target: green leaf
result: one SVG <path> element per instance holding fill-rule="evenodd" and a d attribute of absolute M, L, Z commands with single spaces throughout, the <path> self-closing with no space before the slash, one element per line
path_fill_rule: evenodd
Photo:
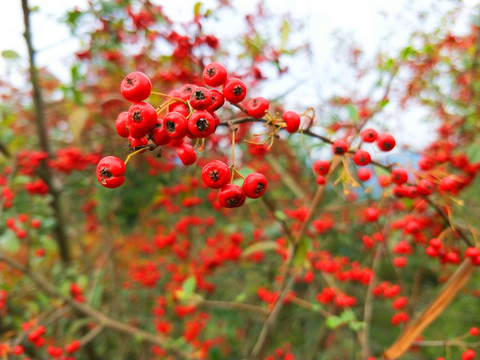
<path fill-rule="evenodd" d="M 288 40 L 291 29 L 289 23 L 285 18 L 284 20 L 281 27 L 281 48 L 282 50 L 285 46 Z"/>
<path fill-rule="evenodd" d="M 242 252 L 242 257 L 247 257 L 252 254 L 261 251 L 261 252 L 270 250 L 274 250 L 278 248 L 278 246 L 276 242 L 272 241 L 263 241 L 251 245 L 244 249 L 243 254 Z"/>
<path fill-rule="evenodd" d="M 341 320 L 345 323 L 349 323 L 355 320 L 355 316 L 354 312 L 350 309 L 346 309 L 340 316 Z"/>
<path fill-rule="evenodd" d="M 349 114 L 349 118 L 355 123 L 357 122 L 359 117 L 358 114 L 358 110 L 356 106 L 352 104 L 349 104 L 346 106 Z"/>
<path fill-rule="evenodd" d="M 189 297 L 190 296 L 194 293 L 196 286 L 196 278 L 193 276 L 191 276 L 185 280 L 182 286 L 183 293 L 185 297 Z"/>
<path fill-rule="evenodd" d="M 284 221 L 288 219 L 287 218 L 284 212 L 279 210 L 276 210 L 274 213 L 275 217 L 279 219 L 280 220 Z"/>
<path fill-rule="evenodd" d="M 299 266 L 304 264 L 306 259 L 309 248 L 310 243 L 306 237 L 303 237 L 300 241 L 293 259 L 293 265 L 295 266 Z"/>
<path fill-rule="evenodd" d="M 364 329 L 366 323 L 358 321 L 352 321 L 354 322 L 350 322 L 349 325 L 350 329 L 352 329 L 354 331 L 358 331 Z"/>
<path fill-rule="evenodd" d="M 15 253 L 19 251 L 20 247 L 20 243 L 16 235 L 16 234 L 11 231 L 7 231 L 0 237 L 1 239 L 0 244 L 0 248 L 10 253 Z"/>
<path fill-rule="evenodd" d="M 471 143 L 473 144 L 468 145 L 466 149 L 466 154 L 470 161 L 471 162 L 479 162 L 480 160 L 480 145 L 476 143 Z"/>
<path fill-rule="evenodd" d="M 339 317 L 335 316 L 329 316 L 326 320 L 326 326 L 330 329 L 334 329 L 340 325 L 342 324 L 342 320 Z"/>
<path fill-rule="evenodd" d="M 9 60 L 15 60 L 19 58 L 20 58 L 20 56 L 16 51 L 12 50 L 3 50 L 1 53 L 1 55 L 4 59 Z"/>
<path fill-rule="evenodd" d="M 234 302 L 243 302 L 247 299 L 247 295 L 244 293 L 240 293 L 234 300 Z"/>

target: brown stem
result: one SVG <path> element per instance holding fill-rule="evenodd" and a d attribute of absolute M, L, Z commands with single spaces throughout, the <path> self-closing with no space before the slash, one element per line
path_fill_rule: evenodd
<path fill-rule="evenodd" d="M 40 290 L 50 297 L 61 299 L 70 307 L 78 312 L 95 320 L 99 325 L 133 337 L 162 347 L 180 359 L 186 359 L 189 357 L 183 351 L 171 345 L 172 341 L 166 337 L 150 333 L 133 326 L 121 322 L 109 317 L 101 312 L 92 308 L 86 304 L 80 303 L 64 295 L 50 282 L 37 272 L 32 272 L 14 259 L 4 253 L 0 253 L 0 261 L 4 261 L 11 267 L 20 271 L 37 285 Z"/>
<path fill-rule="evenodd" d="M 45 120 L 44 104 L 38 76 L 38 72 L 35 63 L 35 51 L 32 44 L 30 24 L 30 9 L 28 5 L 28 0 L 22 0 L 22 5 L 25 31 L 24 35 L 28 51 L 29 63 L 30 81 L 32 85 L 36 128 L 42 151 L 47 152 L 49 159 L 52 154 L 46 129 Z M 55 236 L 61 259 L 64 264 L 70 263 L 70 250 L 68 245 L 68 241 L 65 229 L 65 222 L 61 207 L 60 198 L 60 193 L 56 188 L 53 179 L 52 172 L 44 160 L 40 166 L 42 178 L 48 186 L 49 192 L 52 196 L 51 206 L 54 212 L 57 221 L 55 227 Z"/>

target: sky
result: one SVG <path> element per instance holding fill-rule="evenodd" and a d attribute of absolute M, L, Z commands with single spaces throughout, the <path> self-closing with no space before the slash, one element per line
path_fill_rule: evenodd
<path fill-rule="evenodd" d="M 451 0 L 361 0 L 287 0 L 265 0 L 265 6 L 272 12 L 282 17 L 286 12 L 305 23 L 305 33 L 301 36 L 306 36 L 312 50 L 311 59 L 291 59 L 289 65 L 291 70 L 280 86 L 276 83 L 270 83 L 262 90 L 274 98 L 279 88 L 290 88 L 299 82 L 303 83 L 295 91 L 294 95 L 285 100 L 293 107 L 302 107 L 326 97 L 337 89 L 356 85 L 349 75 L 344 73 L 345 68 L 338 59 L 335 38 L 339 36 L 345 39 L 355 41 L 364 51 L 365 59 L 372 61 L 379 50 L 396 52 L 408 44 L 409 34 L 415 29 L 429 30 L 437 26 L 441 15 L 459 1 Z M 37 61 L 40 66 L 47 66 L 51 71 L 62 79 L 69 79 L 69 64 L 75 60 L 74 52 L 78 50 L 80 45 L 77 39 L 71 37 L 68 28 L 58 21 L 67 10 L 77 6 L 81 8 L 86 6 L 86 0 L 30 0 L 30 6 L 38 6 L 39 10 L 32 15 L 33 43 L 38 52 Z M 0 23 L 0 51 L 13 50 L 20 54 L 26 65 L 26 48 L 23 36 L 23 23 L 21 0 L 2 0 L 0 4 L 0 14 L 7 14 Z M 419 134 L 429 129 L 418 130 L 420 118 L 424 115 L 417 108 L 413 114 L 407 115 L 408 119 L 392 119 L 393 126 L 405 137 L 416 143 L 420 142 Z M 164 7 L 164 11 L 173 19 L 186 20 L 190 18 L 196 0 L 166 1 L 156 0 Z M 479 1 L 473 0 L 463 0 L 465 11 L 455 30 L 459 33 L 467 31 L 471 17 Z M 24 81 L 15 74 L 15 68 L 0 56 L 0 73 L 3 77 L 7 72 L 10 79 L 20 83 Z M 240 10 L 247 12 L 253 9 L 258 0 L 232 0 Z M 224 19 L 224 25 L 218 25 L 224 32 L 232 28 L 231 19 Z M 420 22 L 414 15 L 422 11 L 431 15 Z M 209 7 L 215 0 L 203 0 L 204 6 Z"/>

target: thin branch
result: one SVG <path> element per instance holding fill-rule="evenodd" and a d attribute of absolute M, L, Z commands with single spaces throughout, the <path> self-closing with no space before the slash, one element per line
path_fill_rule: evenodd
<path fill-rule="evenodd" d="M 269 310 L 253 305 L 244 303 L 213 300 L 204 300 L 197 304 L 197 306 L 202 307 L 217 308 L 221 308 L 234 310 L 248 312 L 265 317 L 269 316 Z"/>

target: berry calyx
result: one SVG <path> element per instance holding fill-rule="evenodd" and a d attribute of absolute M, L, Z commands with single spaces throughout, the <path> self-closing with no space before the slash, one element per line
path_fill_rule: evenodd
<path fill-rule="evenodd" d="M 240 79 L 236 78 L 229 78 L 225 83 L 223 87 L 223 93 L 225 100 L 226 100 L 232 103 L 238 103 L 242 101 L 246 96 L 247 89 L 244 83 Z"/>
<path fill-rule="evenodd" d="M 137 139 L 141 138 L 147 135 L 150 130 L 154 127 L 157 121 L 157 114 L 153 106 L 147 103 L 143 102 L 137 102 L 132 105 L 129 109 L 128 114 L 128 120 L 127 124 L 129 131 L 129 135 L 134 138 Z"/>
<path fill-rule="evenodd" d="M 254 199 L 261 197 L 267 189 L 267 179 L 263 174 L 259 173 L 253 173 L 245 177 L 243 184 L 243 189 L 247 197 Z"/>
<path fill-rule="evenodd" d="M 293 133 L 297 132 L 300 126 L 301 120 L 300 122 L 300 117 L 296 112 L 292 111 L 287 111 L 283 113 L 282 118 L 285 122 L 286 124 L 286 128 L 287 132 L 292 133 Z"/>
<path fill-rule="evenodd" d="M 208 163 L 203 167 L 201 175 L 203 181 L 207 187 L 214 189 L 218 189 L 223 187 L 228 184 L 230 180 L 231 174 L 228 166 L 224 162 L 217 160 L 215 160 Z"/>
<path fill-rule="evenodd" d="M 152 85 L 150 80 L 144 73 L 136 71 L 129 74 L 122 80 L 120 88 L 123 97 L 127 100 L 131 102 L 141 102 L 149 97 L 152 89 Z"/>
<path fill-rule="evenodd" d="M 221 63 L 213 62 L 204 67 L 203 74 L 202 74 L 205 84 L 212 87 L 215 87 L 223 85 L 227 79 L 228 74 L 226 69 Z"/>
<path fill-rule="evenodd" d="M 231 183 L 221 188 L 218 194 L 218 200 L 219 204 L 223 207 L 230 208 L 234 208 L 242 206 L 244 203 L 246 198 L 244 190 L 238 186 Z"/>
<path fill-rule="evenodd" d="M 105 187 L 110 188 L 114 188 L 118 187 L 122 185 L 124 181 L 125 169 L 126 171 L 125 165 L 123 161 L 117 157 L 113 156 L 108 156 L 101 159 L 97 166 L 96 171 L 97 179 L 100 184 Z"/>

